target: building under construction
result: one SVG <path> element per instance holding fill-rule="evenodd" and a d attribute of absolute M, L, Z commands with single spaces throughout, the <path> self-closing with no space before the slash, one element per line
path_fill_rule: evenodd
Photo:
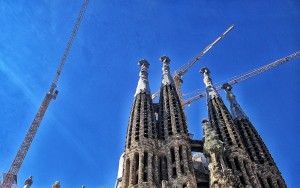
<path fill-rule="evenodd" d="M 204 55 L 234 27 L 230 26 L 227 30 L 189 62 L 171 76 L 170 69 L 170 59 L 166 56 L 161 56 L 162 68 L 162 75 L 160 91 L 151 93 L 148 78 L 149 63 L 144 59 L 139 62 L 140 70 L 138 83 L 134 97 L 127 130 L 125 150 L 120 159 L 118 175 L 116 183 L 117 188 L 153 187 L 170 188 L 174 187 L 185 188 L 213 188 L 242 187 L 265 188 L 286 188 L 286 184 L 268 149 L 251 121 L 239 104 L 232 90 L 232 85 L 239 83 L 292 60 L 300 55 L 300 50 L 294 53 L 268 64 L 235 77 L 219 85 L 214 85 L 208 68 L 202 68 L 200 72 L 203 76 L 206 91 L 197 93 L 194 97 L 184 100 L 181 89 L 183 75 Z M 205 97 L 207 98 L 208 117 L 202 123 L 204 135 L 202 140 L 194 140 L 189 132 L 186 118 L 183 107 Z M 227 108 L 218 92 L 221 88 L 225 91 L 230 105 L 229 109 Z M 159 97 L 159 102 L 152 102 Z"/>
<path fill-rule="evenodd" d="M 180 98 L 173 77 L 170 73 L 170 59 L 166 56 L 159 58 L 162 62 L 162 77 L 158 104 L 152 101 L 148 77 L 149 63 L 145 60 L 139 61 L 140 70 L 139 79 L 135 93 L 127 130 L 125 150 L 120 160 L 119 171 L 116 187 L 120 188 L 143 187 L 162 187 L 197 188 L 244 187 L 267 188 L 283 188 L 287 186 L 271 155 L 259 134 L 239 104 L 232 90 L 232 86 L 228 83 L 224 83 L 221 88 L 225 90 L 230 104 L 230 111 L 225 105 L 212 81 L 211 75 L 208 68 L 201 69 L 206 90 L 208 117 L 202 121 L 204 133 L 204 140 L 193 140 L 190 136 L 185 114 L 183 109 L 184 105 L 191 102 L 183 102 Z M 299 55 L 298 52 L 267 65 L 236 78 L 230 82 L 234 84 L 270 69 Z"/>
<path fill-rule="evenodd" d="M 161 56 L 162 68 L 162 75 L 160 91 L 151 93 L 148 78 L 149 63 L 144 59 L 139 62 L 140 69 L 139 78 L 130 115 L 126 138 L 125 150 L 121 157 L 116 185 L 117 188 L 203 188 L 209 187 L 214 188 L 240 187 L 267 188 L 283 188 L 287 187 L 285 182 L 271 155 L 255 127 L 239 104 L 232 90 L 233 85 L 283 64 L 300 56 L 300 51 L 294 53 L 285 57 L 236 77 L 220 85 L 214 85 L 208 68 L 204 68 L 200 71 L 203 76 L 203 80 L 207 91 L 197 93 L 194 97 L 184 100 L 181 90 L 184 74 L 227 34 L 233 29 L 232 25 L 190 61 L 172 75 L 170 71 L 170 59 L 166 56 Z M 8 171 L 4 175 L 0 188 L 11 188 L 16 186 L 17 180 L 17 175 L 20 170 L 27 153 L 50 104 L 58 95 L 57 87 L 63 68 L 75 39 L 88 4 L 88 0 L 84 0 L 53 80 L 42 102 Z M 205 97 L 207 98 L 208 117 L 202 121 L 202 125 L 204 132 L 203 140 L 194 140 L 188 130 L 188 126 L 183 107 Z M 230 105 L 228 110 L 218 92 L 221 88 L 225 91 Z M 33 183 L 32 176 L 25 181 L 25 188 L 29 188 Z M 60 188 L 60 182 L 56 180 L 52 187 Z M 159 102 L 152 101 L 159 96 Z"/>

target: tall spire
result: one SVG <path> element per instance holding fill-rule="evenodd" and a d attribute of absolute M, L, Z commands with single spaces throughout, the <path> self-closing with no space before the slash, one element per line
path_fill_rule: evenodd
<path fill-rule="evenodd" d="M 232 115 L 234 119 L 248 119 L 248 118 L 244 112 L 241 107 L 238 103 L 235 96 L 232 91 L 232 86 L 230 84 L 226 83 L 224 85 L 223 83 L 222 89 L 224 89 L 227 95 L 227 98 L 230 103 L 230 105 L 231 115 Z"/>
<path fill-rule="evenodd" d="M 218 97 L 218 94 L 216 90 L 213 85 L 212 80 L 210 76 L 210 72 L 208 68 L 205 67 L 200 70 L 200 71 L 203 75 L 204 76 L 203 80 L 205 85 L 206 85 L 206 90 L 208 98 L 211 98 Z"/>
<path fill-rule="evenodd" d="M 149 63 L 144 59 L 143 59 L 139 61 L 138 64 L 140 67 L 139 79 L 135 94 L 135 96 L 138 94 L 143 92 L 144 93 L 150 94 L 150 90 L 148 78 L 148 73 Z"/>
<path fill-rule="evenodd" d="M 207 98 L 208 113 L 210 122 L 215 129 L 219 136 L 219 139 L 224 142 L 224 144 L 228 147 L 234 147 L 238 146 L 239 148 L 244 149 L 241 138 L 238 133 L 238 129 L 236 125 L 235 126 L 234 121 L 223 101 L 214 87 L 210 76 L 210 72 L 207 68 L 203 68 L 202 67 L 201 72 L 204 76 L 204 82 L 206 86 Z"/>
<path fill-rule="evenodd" d="M 261 184 L 261 187 L 275 187 L 285 188 L 286 186 L 285 182 L 269 151 L 256 129 L 242 109 L 238 103 L 235 96 L 232 91 L 232 86 L 226 83 L 221 87 L 227 92 L 227 98 L 230 102 L 231 114 L 234 120 L 235 125 L 239 128 L 239 134 L 241 137 L 246 150 L 248 154 L 249 158 L 257 168 L 256 172 L 259 176 L 257 178 L 257 183 Z M 276 186 L 274 184 L 276 181 Z"/>
<path fill-rule="evenodd" d="M 61 188 L 60 181 L 55 181 L 53 185 L 52 184 L 52 188 Z"/>
<path fill-rule="evenodd" d="M 168 57 L 164 55 L 165 56 L 160 57 L 160 61 L 163 63 L 162 72 L 162 84 L 165 85 L 173 84 L 173 79 L 170 72 L 170 66 L 169 68 L 170 61 L 169 57 Z"/>

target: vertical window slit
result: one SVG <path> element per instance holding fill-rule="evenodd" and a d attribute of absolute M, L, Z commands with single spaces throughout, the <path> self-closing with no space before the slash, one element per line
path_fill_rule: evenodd
<path fill-rule="evenodd" d="M 134 156 L 134 170 L 133 172 L 134 174 L 133 179 L 134 177 L 133 185 L 136 185 L 138 182 L 139 168 L 139 155 L 137 152 Z"/>
<path fill-rule="evenodd" d="M 144 156 L 143 160 L 144 168 L 143 177 L 143 181 L 146 182 L 148 181 L 148 153 L 146 152 L 144 152 Z"/>

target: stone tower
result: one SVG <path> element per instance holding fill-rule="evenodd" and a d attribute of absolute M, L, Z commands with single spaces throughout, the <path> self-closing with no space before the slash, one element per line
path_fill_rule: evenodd
<path fill-rule="evenodd" d="M 226 84 L 222 87 L 226 90 L 230 104 L 231 114 L 212 83 L 209 70 L 205 68 L 200 70 L 203 75 L 206 88 L 208 112 L 208 119 L 203 121 L 204 140 L 195 140 L 189 136 L 186 119 L 183 109 L 173 78 L 170 73 L 170 60 L 166 55 L 160 58 L 162 65 L 162 77 L 160 91 L 160 98 L 158 103 L 153 103 L 148 78 L 149 63 L 145 60 L 139 60 L 140 71 L 139 79 L 135 93 L 127 130 L 125 150 L 120 159 L 118 176 L 115 188 L 234 188 L 286 188 L 285 183 L 274 161 L 259 135 L 237 102 L 230 85 Z M 194 157 L 203 152 L 209 161 L 207 170 L 207 161 Z"/>
<path fill-rule="evenodd" d="M 167 56 L 163 56 L 159 59 L 163 62 L 162 75 L 162 81 L 160 91 L 159 109 L 158 120 L 158 135 L 160 148 L 159 150 L 161 171 L 160 172 L 160 181 L 167 181 L 166 187 L 196 187 L 196 183 L 192 161 L 191 148 L 189 140 L 185 115 L 182 108 L 181 102 L 175 87 L 174 81 L 170 73 L 170 67 L 169 69 L 170 60 Z"/>
<path fill-rule="evenodd" d="M 138 84 L 135 95 L 127 132 L 125 151 L 123 157 L 122 179 L 118 181 L 117 187 L 124 188 L 140 188 L 145 187 L 150 188 L 166 188 L 170 187 L 187 188 L 196 188 L 196 183 L 192 163 L 192 157 L 185 116 L 177 93 L 175 87 L 173 79 L 170 74 L 169 65 L 170 61 L 168 57 L 164 56 L 160 59 L 163 63 L 162 83 L 160 91 L 161 95 L 159 103 L 154 105 L 152 101 L 148 79 L 148 71 L 149 63 L 145 60 L 139 61 L 140 71 Z M 157 107 L 154 113 L 154 106 Z"/>
<path fill-rule="evenodd" d="M 238 187 L 253 187 L 257 188 L 262 186 L 258 182 L 257 176 L 254 172 L 255 167 L 252 162 L 247 152 L 238 128 L 218 93 L 214 87 L 210 76 L 210 72 L 206 67 L 200 70 L 204 77 L 204 82 L 206 87 L 207 97 L 208 113 L 210 126 L 211 126 L 218 136 L 218 140 L 222 142 L 223 148 L 222 150 L 213 156 L 208 151 L 208 157 L 210 158 L 210 166 L 218 166 L 214 170 L 210 169 L 210 187 L 226 187 L 229 185 L 223 185 L 219 178 L 219 174 L 222 174 L 224 170 L 228 169 L 232 169 L 233 176 L 231 179 L 234 185 Z M 213 161 L 217 161 L 217 164 L 211 164 L 215 162 Z M 224 161 L 224 165 L 222 166 L 222 161 Z M 216 159 L 213 160 L 214 156 Z M 230 185 L 232 182 L 229 182 Z"/>
<path fill-rule="evenodd" d="M 148 71 L 149 63 L 145 60 L 139 60 L 140 71 L 138 85 L 135 92 L 133 106 L 131 112 L 128 128 L 126 140 L 126 145 L 125 152 L 123 157 L 124 161 L 123 176 L 120 188 L 121 187 L 123 188 L 132 187 L 156 187 L 156 182 L 154 177 L 156 154 L 156 140 L 157 136 L 153 110 L 153 106 L 150 91 L 148 79 Z"/>
<path fill-rule="evenodd" d="M 249 119 L 246 115 L 237 101 L 235 96 L 232 91 L 232 86 L 228 84 L 224 84 L 222 88 L 226 91 L 227 98 L 230 104 L 231 114 L 238 129 L 242 139 L 243 143 L 250 158 L 254 163 L 259 182 L 262 187 L 277 187 L 282 188 L 286 187 L 284 180 L 273 159 L 262 139 Z"/>

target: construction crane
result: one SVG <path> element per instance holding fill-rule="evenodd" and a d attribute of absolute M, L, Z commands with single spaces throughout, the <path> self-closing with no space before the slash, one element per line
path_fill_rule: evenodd
<path fill-rule="evenodd" d="M 219 84 L 215 86 L 216 91 L 217 90 L 221 90 L 224 83 L 229 83 L 227 84 L 233 85 L 241 82 L 260 74 L 278 66 L 286 63 L 300 56 L 300 51 L 298 51 L 294 53 L 282 58 L 275 61 L 271 63 L 258 68 L 252 70 L 244 74 L 234 77 L 228 81 L 226 82 L 222 82 L 222 84 Z M 183 101 L 182 105 L 185 106 L 185 105 L 189 105 L 195 101 L 196 101 L 206 96 L 206 92 L 204 91 L 200 92 L 198 92 L 195 96 Z"/>
<path fill-rule="evenodd" d="M 30 127 L 26 134 L 26 135 L 17 153 L 13 162 L 10 167 L 9 171 L 5 174 L 1 188 L 11 188 L 13 182 L 17 175 L 20 169 L 33 140 L 35 136 L 47 109 L 51 101 L 55 99 L 58 93 L 57 86 L 58 82 L 64 66 L 69 55 L 73 44 L 79 29 L 81 23 L 87 8 L 89 0 L 84 0 L 81 6 L 79 14 L 73 27 L 72 31 L 65 48 L 58 67 L 54 78 L 52 82 L 49 90 L 44 98 L 40 107 L 32 122 Z"/>
<path fill-rule="evenodd" d="M 229 27 L 219 36 L 211 43 L 206 47 L 196 56 L 187 63 L 185 64 L 176 71 L 173 77 L 175 83 L 176 89 L 180 99 L 182 100 L 182 93 L 181 89 L 183 81 L 182 79 L 183 77 L 194 64 L 198 61 L 214 46 L 222 39 L 226 36 L 226 34 L 230 32 L 234 27 L 234 25 L 232 25 Z M 152 95 L 152 99 L 154 99 L 159 95 L 159 91 L 158 91 L 153 94 Z"/>

